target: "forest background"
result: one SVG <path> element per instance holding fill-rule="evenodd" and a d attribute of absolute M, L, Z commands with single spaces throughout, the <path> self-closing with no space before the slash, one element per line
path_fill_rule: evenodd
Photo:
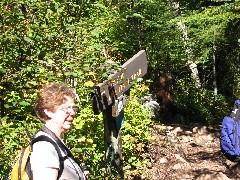
<path fill-rule="evenodd" d="M 208 124 L 219 123 L 224 115 L 228 115 L 234 101 L 240 97 L 240 63 L 239 59 L 240 41 L 240 1 L 220 0 L 189 1 L 139 0 L 74 0 L 44 1 L 30 0 L 26 1 L 18 0 L 1 0 L 0 5 L 0 44 L 0 111 L 1 121 L 0 142 L 1 146 L 0 155 L 0 180 L 6 175 L 10 165 L 18 150 L 27 144 L 26 129 L 33 134 L 41 125 L 34 112 L 33 108 L 37 93 L 43 84 L 50 82 L 64 82 L 75 88 L 80 100 L 77 105 L 82 109 L 74 122 L 75 128 L 65 136 L 66 142 L 80 161 L 91 168 L 90 179 L 102 179 L 107 175 L 105 171 L 103 132 L 103 115 L 93 115 L 91 95 L 94 91 L 95 85 L 107 79 L 112 69 L 117 69 L 125 62 L 140 50 L 145 50 L 147 54 L 148 72 L 143 78 L 138 80 L 131 89 L 131 97 L 125 108 L 125 121 L 122 127 L 122 132 L 124 167 L 125 176 L 130 177 L 136 174 L 140 174 L 146 162 L 141 155 L 145 145 L 151 138 L 149 134 L 152 124 L 173 121 L 177 118 L 186 123 L 201 122 Z M 160 106 L 159 116 L 150 117 L 141 100 L 145 96 L 151 96 L 156 99 Z"/>

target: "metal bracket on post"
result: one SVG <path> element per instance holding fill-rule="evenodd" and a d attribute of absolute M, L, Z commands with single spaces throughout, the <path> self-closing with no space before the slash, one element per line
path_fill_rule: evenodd
<path fill-rule="evenodd" d="M 118 117 L 121 111 L 123 111 L 123 110 L 126 105 L 128 100 L 128 96 L 124 94 L 122 95 L 117 99 L 115 99 L 114 104 L 112 106 L 112 116 L 114 117 Z"/>
<path fill-rule="evenodd" d="M 112 117 L 116 118 L 116 128 L 119 129 L 120 129 L 124 122 L 124 108 L 126 105 L 128 101 L 128 96 L 125 94 L 124 94 L 119 97 L 119 98 L 115 100 L 113 105 L 112 106 Z"/>

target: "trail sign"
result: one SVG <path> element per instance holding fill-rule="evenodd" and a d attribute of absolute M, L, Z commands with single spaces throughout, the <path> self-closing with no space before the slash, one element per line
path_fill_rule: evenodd
<path fill-rule="evenodd" d="M 146 54 L 144 50 L 141 50 L 125 63 L 122 66 L 120 72 L 116 72 L 116 73 L 109 76 L 109 80 L 99 84 L 96 86 L 95 93 L 93 97 L 93 109 L 95 114 L 98 114 L 104 110 L 108 106 L 112 104 L 114 100 L 115 99 L 119 98 L 124 93 L 132 86 L 132 82 L 136 80 L 136 79 L 144 76 L 147 72 L 147 59 Z"/>
<path fill-rule="evenodd" d="M 107 172 L 111 177 L 118 176 L 122 179 L 124 179 L 123 165 L 122 154 L 121 131 L 121 127 L 124 121 L 124 106 L 126 105 L 128 98 L 129 89 L 132 85 L 132 82 L 139 78 L 143 76 L 147 73 L 147 59 L 146 54 L 144 50 L 140 51 L 125 63 L 121 66 L 121 70 L 109 76 L 109 80 L 99 84 L 96 86 L 95 93 L 93 96 L 93 109 L 95 114 L 100 114 L 98 113 L 103 112 L 104 126 L 104 140 L 106 164 Z"/>

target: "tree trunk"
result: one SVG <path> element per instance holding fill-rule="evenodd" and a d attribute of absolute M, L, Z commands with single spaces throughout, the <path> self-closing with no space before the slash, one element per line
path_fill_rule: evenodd
<path fill-rule="evenodd" d="M 112 116 L 112 106 L 108 106 L 103 112 L 104 124 L 104 137 L 105 151 L 106 149 L 105 155 L 106 163 L 107 173 L 110 177 L 124 179 L 123 165 L 122 154 L 122 146 L 121 135 L 121 131 L 120 129 L 116 127 L 116 118 Z"/>
<path fill-rule="evenodd" d="M 216 97 L 218 89 L 217 88 L 217 81 L 216 77 L 217 79 L 216 72 L 216 46 L 217 45 L 213 44 L 213 80 L 214 94 Z"/>
<path fill-rule="evenodd" d="M 179 21 L 181 22 L 178 22 L 177 24 L 180 28 L 181 29 L 183 34 L 182 38 L 184 45 L 185 49 L 188 59 L 188 65 L 190 69 L 192 72 L 192 77 L 195 82 L 197 88 L 200 88 L 201 86 L 201 84 L 198 72 L 197 65 L 197 64 L 193 62 L 193 55 L 191 47 L 188 44 L 188 42 L 189 40 L 186 28 L 183 22 Z"/>

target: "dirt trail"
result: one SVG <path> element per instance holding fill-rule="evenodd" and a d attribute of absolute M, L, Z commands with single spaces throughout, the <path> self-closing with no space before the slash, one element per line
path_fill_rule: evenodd
<path fill-rule="evenodd" d="M 240 174 L 230 170 L 227 167 L 225 158 L 221 155 L 219 144 L 219 134 L 220 126 L 206 126 L 199 124 L 193 124 L 190 126 L 181 126 L 178 124 L 173 124 L 171 125 L 154 125 L 152 129 L 152 135 L 156 137 L 156 140 L 152 142 L 148 145 L 148 152 L 144 156 L 150 160 L 148 167 L 144 169 L 144 173 L 141 177 L 136 179 L 167 180 L 235 180 L 240 179 Z"/>

